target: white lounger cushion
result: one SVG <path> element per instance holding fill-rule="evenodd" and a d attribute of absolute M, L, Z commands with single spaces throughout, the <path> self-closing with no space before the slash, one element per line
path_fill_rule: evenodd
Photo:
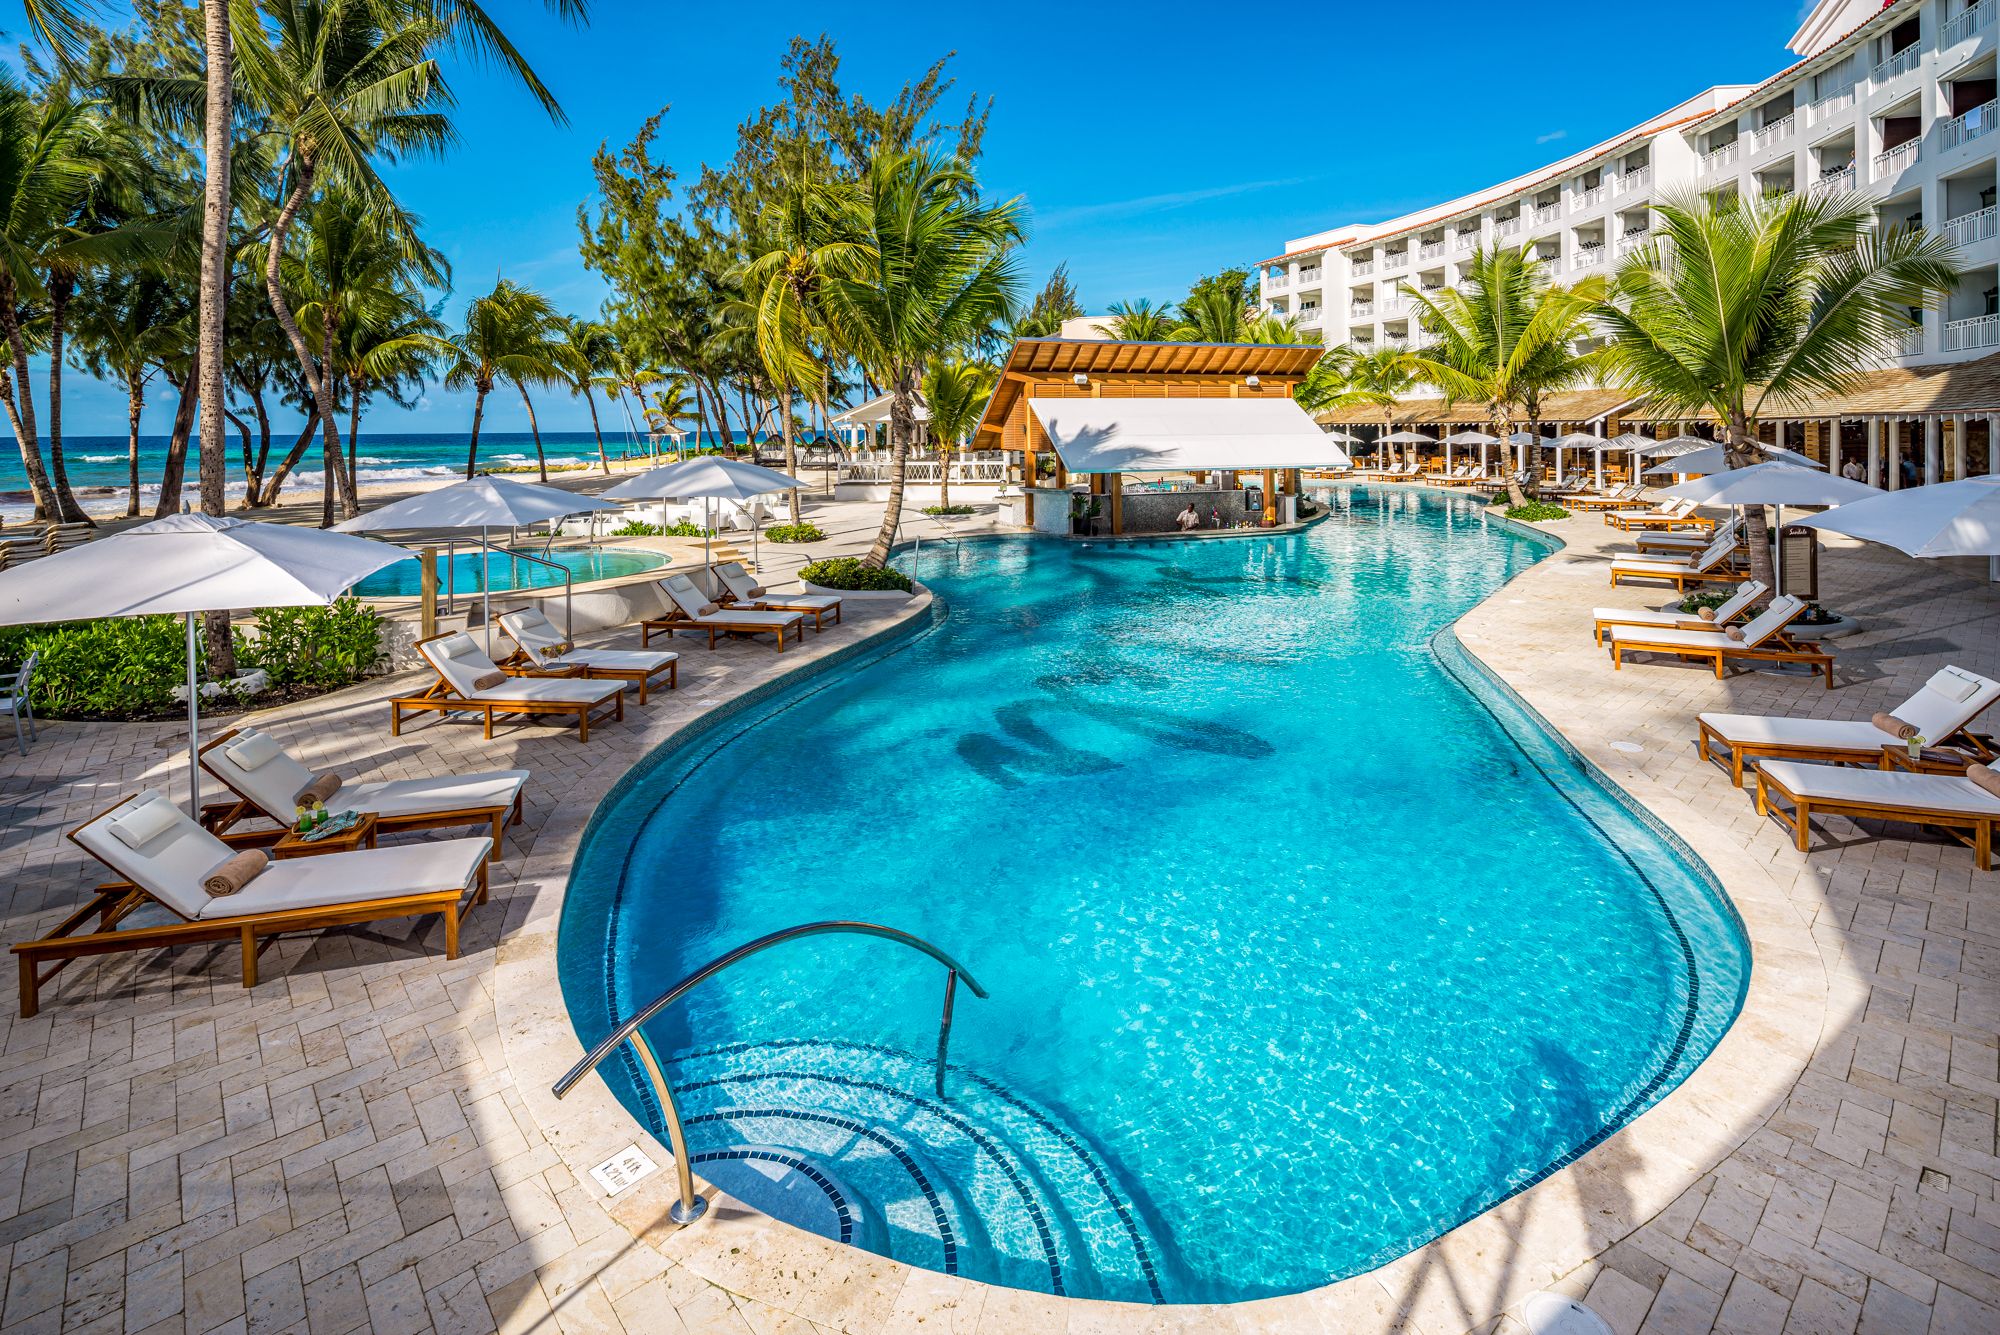
<path fill-rule="evenodd" d="M 671 651 L 596 649 L 573 649 L 560 653 L 554 652 L 567 641 L 539 609 L 504 613 L 499 619 L 504 630 L 538 667 L 566 666 L 655 672 L 676 661 L 680 655 Z"/>
<path fill-rule="evenodd" d="M 1851 768 L 1772 759 L 1761 762 L 1760 770 L 1792 793 L 1809 802 L 1853 802 L 1904 807 L 1914 811 L 1931 810 L 2000 818 L 2000 799 L 1963 777 Z"/>
<path fill-rule="evenodd" d="M 831 610 L 841 605 L 841 598 L 835 595 L 795 594 L 750 593 L 757 584 L 737 561 L 716 566 L 716 573 L 732 597 L 744 602 L 765 601 L 782 603 L 788 609 L 811 608 L 822 610 Z"/>
<path fill-rule="evenodd" d="M 1831 720 L 1723 713 L 1701 713 L 1698 719 L 1726 742 L 1739 746 L 1842 750 L 1868 754 L 1897 739 L 1865 720 Z M 1940 742 L 1962 728 L 2000 697 L 2000 682 L 1954 667 L 1947 667 L 1934 674 L 1918 692 L 1889 712 L 1918 728 L 1927 741 Z M 1970 686 L 1971 693 L 1960 700 L 1953 697 Z"/>
<path fill-rule="evenodd" d="M 331 805 L 334 809 L 367 812 L 386 817 L 511 805 L 530 775 L 528 770 L 512 769 L 442 777 L 343 783 Z M 297 790 L 311 781 L 312 773 L 279 746 L 273 759 L 255 770 L 245 771 L 233 762 L 237 746 L 233 743 L 203 753 L 204 765 L 224 781 L 226 785 L 274 819 L 287 823 L 293 817 Z M 245 729 L 241 736 L 258 738 L 278 746 L 268 735 Z"/>
<path fill-rule="evenodd" d="M 173 806 L 151 789 L 78 830 L 76 840 L 101 861 L 188 921 L 210 921 L 288 908 L 307 908 L 472 886 L 492 843 L 487 837 L 457 839 L 272 862 L 237 895 L 211 898 L 202 888 L 202 880 L 235 851 Z M 117 815 L 141 804 L 164 804 L 178 817 L 167 830 L 137 849 L 127 847 L 108 828 Z"/>
<path fill-rule="evenodd" d="M 1790 594 L 1775 599 L 1765 611 L 1742 628 L 1743 634 L 1741 641 L 1727 635 L 1722 629 L 1701 629 L 1689 630 L 1632 626 L 1613 626 L 1608 629 L 1611 642 L 1703 649 L 1721 647 L 1741 649 L 1757 648 L 1803 612 L 1803 602 Z"/>
<path fill-rule="evenodd" d="M 722 627 L 737 626 L 748 628 L 773 629 L 781 625 L 788 627 L 803 622 L 803 614 L 794 612 L 722 610 L 705 613 L 701 610 L 709 604 L 686 576 L 673 576 L 659 583 L 683 614 L 697 625 Z"/>
<path fill-rule="evenodd" d="M 481 690 L 472 684 L 485 674 L 500 671 L 470 636 L 462 632 L 419 645 L 426 658 L 458 695 L 469 701 L 499 703 L 600 703 L 623 692 L 623 683 L 574 679 L 510 678 L 498 686 Z"/>
<path fill-rule="evenodd" d="M 1697 613 L 1643 609 L 1597 608 L 1593 610 L 1593 620 L 1621 625 L 1702 628 L 1689 624 L 1702 620 Z M 1715 609 L 1714 626 L 1723 626 L 1746 606 L 1764 593 L 1767 586 L 1756 580 L 1749 580 L 1738 586 L 1737 592 Z"/>

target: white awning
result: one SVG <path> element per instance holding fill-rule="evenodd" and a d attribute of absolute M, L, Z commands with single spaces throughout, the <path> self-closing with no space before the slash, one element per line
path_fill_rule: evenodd
<path fill-rule="evenodd" d="M 1030 398 L 1029 405 L 1070 472 L 1089 473 L 1314 468 L 1345 468 L 1352 460 L 1291 398 L 1274 396 L 1244 399 Z"/>
<path fill-rule="evenodd" d="M 836 426 L 870 426 L 885 423 L 889 420 L 892 396 L 888 394 L 883 394 L 830 418 L 829 423 Z M 915 420 L 928 423 L 929 417 L 927 407 L 920 397 L 914 405 Z"/>

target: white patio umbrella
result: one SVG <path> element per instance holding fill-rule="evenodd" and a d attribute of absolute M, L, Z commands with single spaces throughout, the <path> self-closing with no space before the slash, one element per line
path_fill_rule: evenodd
<path fill-rule="evenodd" d="M 415 555 L 403 548 L 313 528 L 185 513 L 166 517 L 0 574 L 0 623 L 10 625 L 160 614 L 182 615 L 185 619 L 191 814 L 199 817 L 198 717 L 199 693 L 196 614 L 210 611 L 328 604 L 369 574 Z"/>
<path fill-rule="evenodd" d="M 1649 441 L 1640 452 L 1645 455 L 1666 458 L 1676 457 L 1712 447 L 1715 442 L 1698 437 L 1684 434 L 1663 440 Z"/>
<path fill-rule="evenodd" d="M 2000 476 L 1988 475 L 1879 494 L 1799 522 L 1805 525 L 1891 546 L 1911 556 L 1926 559 L 1962 556 L 1986 556 L 1990 558 L 1989 579 L 2000 580 Z"/>
<path fill-rule="evenodd" d="M 1480 431 L 1469 430 L 1454 433 L 1444 438 L 1448 456 L 1450 447 L 1478 445 L 1480 450 L 1481 471 L 1487 467 L 1489 446 L 1503 442 L 1499 438 Z"/>
<path fill-rule="evenodd" d="M 1439 443 L 1433 437 L 1412 431 L 1404 430 L 1380 437 L 1375 443 L 1379 446 L 1386 444 L 1434 444 Z"/>
<path fill-rule="evenodd" d="M 730 499 L 742 502 L 779 490 L 797 490 L 807 485 L 788 474 L 753 464 L 712 456 L 703 456 L 647 470 L 605 491 L 604 497 L 620 499 L 661 499 L 663 508 L 668 497 L 692 497 Z M 714 527 L 712 522 L 704 526 L 704 567 L 710 566 L 709 535 Z M 753 515 L 753 565 L 758 559 L 758 522 Z"/>
<path fill-rule="evenodd" d="M 493 552 L 487 536 L 489 528 L 511 528 L 585 512 L 615 511 L 618 507 L 601 500 L 551 487 L 482 475 L 387 504 L 335 526 L 338 532 L 433 529 L 478 529 L 481 550 Z M 481 578 L 482 620 L 486 630 L 488 653 L 492 648 L 492 619 L 490 609 L 490 578 Z"/>
<path fill-rule="evenodd" d="M 1348 444 L 1361 443 L 1360 438 L 1348 433 L 1337 429 L 1324 433 L 1328 438 L 1342 444 Z"/>
<path fill-rule="evenodd" d="M 1645 470 L 1646 475 L 1700 474 L 1711 475 L 1728 471 L 1727 452 L 1723 445 L 1705 441 L 1703 447 L 1677 456 Z M 1824 466 L 1805 455 L 1773 445 L 1758 444 L 1757 448 L 1768 462 L 1781 462 L 1819 472 Z"/>
<path fill-rule="evenodd" d="M 1603 437 L 1581 433 L 1570 433 L 1558 437 L 1544 444 L 1552 445 L 1556 451 L 1556 472 L 1559 482 L 1563 475 L 1563 455 L 1565 451 L 1577 451 L 1590 450 L 1602 443 Z"/>
<path fill-rule="evenodd" d="M 1664 488 L 1662 496 L 1730 506 L 1771 505 L 1776 509 L 1775 531 L 1782 531 L 1784 505 L 1840 506 L 1884 494 L 1874 486 L 1780 460 L 1727 471 Z M 1775 592 L 1783 593 L 1781 570 Z"/>

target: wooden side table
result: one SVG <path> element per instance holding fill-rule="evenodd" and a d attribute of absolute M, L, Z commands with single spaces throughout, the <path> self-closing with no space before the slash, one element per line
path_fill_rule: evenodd
<path fill-rule="evenodd" d="M 289 830 L 270 850 L 270 856 L 279 860 L 376 847 L 378 822 L 376 813 L 366 812 L 349 829 L 314 840 L 307 840 L 294 830 Z"/>
<path fill-rule="evenodd" d="M 1912 758 L 1905 743 L 1889 743 L 1882 747 L 1881 769 L 1923 774 L 1952 775 L 1963 775 L 1971 764 L 1978 763 L 1976 757 L 1950 747 L 1924 747 L 1919 756 Z"/>

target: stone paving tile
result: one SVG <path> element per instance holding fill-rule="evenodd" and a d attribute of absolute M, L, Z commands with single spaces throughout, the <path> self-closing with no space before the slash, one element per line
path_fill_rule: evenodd
<path fill-rule="evenodd" d="M 588 748 L 559 727 L 508 726 L 490 743 L 465 725 L 430 723 L 387 737 L 384 681 L 264 720 L 315 765 L 372 778 L 524 765 L 536 773 L 525 822 L 508 830 L 491 906 L 466 920 L 463 958 L 444 961 L 436 923 L 385 924 L 281 940 L 267 949 L 257 990 L 237 985 L 233 949 L 202 947 L 82 961 L 47 990 L 40 1016 L 0 1018 L 0 1335 L 17 1330 L 341 1331 L 1086 1331 L 1460 1329 L 1387 1278 L 1244 1309 L 1145 1309 L 1069 1304 L 922 1272 L 844 1262 L 828 1273 L 867 1275 L 868 1301 L 843 1306 L 807 1283 L 786 1306 L 704 1277 L 652 1226 L 620 1222 L 552 1144 L 517 1079 L 495 1012 L 495 971 L 504 945 L 548 918 L 587 814 L 618 774 L 706 707 L 866 633 L 890 613 L 865 607 L 781 662 L 767 645 L 683 643 L 683 689 L 596 731 Z M 1826 971 L 1829 1009 L 1809 1066 L 1730 1153 L 1592 1263 L 1545 1285 L 1589 1300 L 1619 1332 L 1963 1332 L 2000 1330 L 2000 1036 L 2000 899 L 1963 850 L 1907 828 L 1832 821 L 1804 856 L 1692 751 L 1692 713 L 1716 707 L 1858 717 L 1891 705 L 1946 660 L 1989 671 L 2000 665 L 2000 600 L 1971 572 L 1843 545 L 1821 563 L 1826 599 L 1866 622 L 1865 634 L 1841 644 L 1841 688 L 1637 664 L 1614 675 L 1588 641 L 1589 607 L 1663 602 L 1666 593 L 1604 587 L 1610 530 L 1581 520 L 1562 526 L 1569 545 L 1466 618 L 1461 638 L 1610 776 L 1707 844 L 1754 860 L 1779 881 Z M 178 791 L 183 775 L 173 726 L 108 727 L 55 723 L 27 758 L 0 757 L 0 863 L 10 935 L 21 940 L 59 919 L 95 879 L 61 832 L 143 783 Z M 1507 1260 L 1453 1261 L 1440 1250 L 1421 1273 L 1473 1294 L 1503 1292 Z M 828 506 L 814 513 L 848 547 L 865 541 L 871 507 Z M 1496 1238 L 1532 1239 L 1541 1221 L 1501 1208 Z M 797 1237 L 794 1271 L 821 1266 L 817 1243 Z M 1476 1328 L 1521 1331 L 1506 1315 Z"/>

